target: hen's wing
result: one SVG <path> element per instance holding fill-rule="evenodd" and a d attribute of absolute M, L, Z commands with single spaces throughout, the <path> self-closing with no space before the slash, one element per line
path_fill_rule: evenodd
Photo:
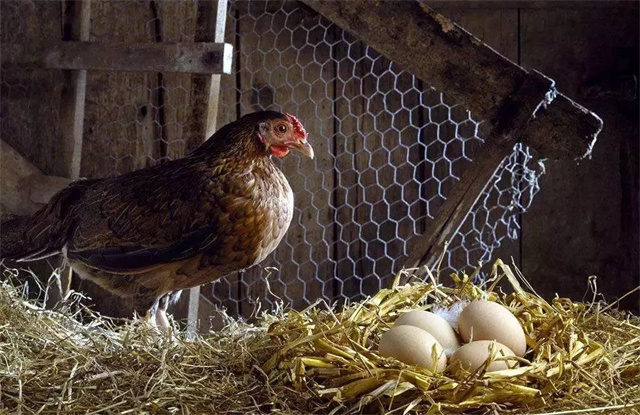
<path fill-rule="evenodd" d="M 192 164 L 180 160 L 97 183 L 84 196 L 83 201 L 75 206 L 73 232 L 67 244 L 67 258 L 107 272 L 132 273 L 194 256 L 200 253 L 217 249 L 225 231 L 219 221 L 229 215 L 224 208 L 230 204 L 226 198 L 233 197 L 224 187 L 224 177 L 215 176 L 216 168 L 204 172 Z"/>

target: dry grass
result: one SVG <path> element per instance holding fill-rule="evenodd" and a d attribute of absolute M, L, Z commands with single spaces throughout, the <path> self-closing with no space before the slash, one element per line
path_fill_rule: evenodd
<path fill-rule="evenodd" d="M 322 302 L 301 311 L 281 311 L 263 315 L 255 325 L 230 321 L 224 330 L 187 343 L 179 333 L 170 338 L 136 322 L 119 327 L 71 302 L 63 309 L 53 312 L 25 299 L 19 288 L 5 282 L 0 287 L 0 413 L 79 413 L 228 414 L 427 413 L 573 414 L 594 413 L 640 414 L 640 321 L 600 302 L 577 303 L 561 298 L 549 303 L 537 296 L 521 277 L 499 261 L 494 265 L 490 285 L 483 289 L 472 284 L 466 274 L 453 275 L 454 288 L 447 288 L 432 281 L 403 284 L 411 275 L 399 274 L 393 286 L 366 300 L 336 311 Z M 491 373 L 477 372 L 462 380 L 408 366 L 394 360 L 380 357 L 376 352 L 379 337 L 404 310 L 448 305 L 473 298 L 485 298 L 505 305 L 522 321 L 530 350 L 519 368 Z M 500 280 L 507 281 L 512 291 L 504 294 L 495 289 Z"/>

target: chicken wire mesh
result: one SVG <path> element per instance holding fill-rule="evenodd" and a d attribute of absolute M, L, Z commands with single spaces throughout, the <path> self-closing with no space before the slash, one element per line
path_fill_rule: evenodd
<path fill-rule="evenodd" d="M 462 107 L 303 5 L 295 2 L 229 2 L 225 42 L 235 45 L 233 74 L 223 76 L 217 122 L 219 127 L 249 112 L 268 108 L 293 113 L 304 122 L 317 157 L 312 161 L 293 155 L 279 161 L 296 195 L 296 209 L 290 230 L 275 253 L 259 265 L 218 281 L 202 292 L 204 299 L 225 307 L 231 315 L 249 316 L 257 306 L 272 307 L 279 299 L 298 309 L 318 300 L 351 301 L 374 293 L 391 283 L 394 273 L 400 270 L 416 236 L 421 235 L 466 167 L 472 164 L 474 149 L 482 145 L 483 123 Z M 83 177 L 101 177 L 123 173 L 181 156 L 202 139 L 196 136 L 203 119 L 194 95 L 194 77 L 187 74 L 89 72 L 82 167 Z M 519 214 L 526 210 L 539 189 L 538 178 L 544 167 L 520 144 L 504 162 L 451 245 L 443 263 L 447 269 L 460 269 L 489 261 L 493 252 L 506 238 L 518 238 Z M 116 2 L 93 0 L 91 14 L 91 40 L 122 42 L 192 42 L 197 34 L 197 1 L 138 1 Z M 3 137 L 16 127 L 29 124 L 23 119 L 30 109 L 55 112 L 57 107 L 28 97 L 30 88 L 38 88 L 26 76 L 16 82 L 3 67 L 1 84 L 3 99 L 1 123 Z M 27 106 L 14 115 L 4 97 L 18 95 Z M 3 23 L 8 12 L 25 9 L 24 2 L 2 2 Z M 57 117 L 53 116 L 48 141 L 55 147 Z M 2 43 L 16 41 L 3 24 Z"/>

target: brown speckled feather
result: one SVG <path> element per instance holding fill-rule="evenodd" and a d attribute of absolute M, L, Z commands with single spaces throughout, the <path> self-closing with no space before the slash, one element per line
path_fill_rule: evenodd
<path fill-rule="evenodd" d="M 30 218 L 13 220 L 5 224 L 13 240 L 22 238 L 24 243 L 4 257 L 40 257 L 62 251 L 75 270 L 82 276 L 119 295 L 133 298 L 139 311 L 143 311 L 153 306 L 161 295 L 214 280 L 232 272 L 258 263 L 274 250 L 287 231 L 293 215 L 293 194 L 285 177 L 271 160 L 263 145 L 256 137 L 258 122 L 287 117 L 271 111 L 252 114 L 224 127 L 188 157 L 113 178 L 76 182 L 56 195 L 49 205 Z M 8 238 L 3 237 L 3 247 L 14 246 Z"/>

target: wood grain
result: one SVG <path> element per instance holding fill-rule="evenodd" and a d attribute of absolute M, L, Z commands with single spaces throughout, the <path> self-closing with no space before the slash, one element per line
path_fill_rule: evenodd
<path fill-rule="evenodd" d="M 522 34 L 522 61 L 525 66 L 537 68 L 555 78 L 568 94 L 575 96 L 603 117 L 605 127 L 591 159 L 580 162 L 568 161 L 549 161 L 540 182 L 542 190 L 536 198 L 529 212 L 523 216 L 523 273 L 545 297 L 551 298 L 556 294 L 580 300 L 587 289 L 587 276 L 598 276 L 598 287 L 608 300 L 619 297 L 639 284 L 638 229 L 638 101 L 625 101 L 614 94 L 590 98 L 586 93 L 590 86 L 638 71 L 637 11 L 633 14 L 626 8 L 613 7 L 603 10 L 584 7 L 580 1 L 573 9 L 522 10 L 521 14 Z M 621 308 L 638 310 L 638 297 L 629 297 L 622 303 Z"/>
<path fill-rule="evenodd" d="M 518 32 L 518 10 L 514 8 L 497 8 L 492 6 L 487 2 L 482 2 L 487 8 L 483 8 L 478 5 L 474 7 L 462 7 L 451 2 L 436 2 L 428 3 L 438 11 L 473 34 L 501 54 L 517 64 L 519 55 Z M 482 249 L 473 239 L 475 235 L 474 228 L 491 225 L 482 221 L 488 219 L 492 221 L 498 220 L 493 216 L 487 217 L 469 217 L 464 223 L 455 239 L 454 245 L 462 242 L 462 235 L 467 235 L 465 242 L 465 249 L 457 249 L 450 252 L 449 257 L 449 265 L 454 269 L 459 270 L 479 260 L 479 251 L 469 253 L 467 249 Z M 493 251 L 492 258 L 501 258 L 510 263 L 511 258 L 520 264 L 520 242 L 506 237 L 499 247 Z M 471 124 L 458 125 L 457 131 L 440 131 L 448 136 L 457 135 L 463 139 L 469 138 Z M 454 159 L 462 156 L 462 146 L 453 141 L 446 149 L 447 158 Z M 435 166 L 438 177 L 447 177 L 449 166 L 439 163 Z M 449 180 L 442 185 L 442 191 L 446 196 L 456 184 L 457 180 Z M 459 175 L 469 164 L 461 160 L 454 165 L 454 174 Z M 477 160 L 472 143 L 467 143 L 465 151 L 466 155 L 472 159 Z M 461 106 L 454 109 L 453 114 L 457 121 L 464 118 L 462 112 L 466 109 Z M 498 200 L 491 199 L 486 202 L 496 204 Z M 442 206 L 440 202 L 435 206 Z"/>
<path fill-rule="evenodd" d="M 478 39 L 419 1 L 392 2 L 357 0 L 346 2 L 325 2 L 318 0 L 302 0 L 308 5 L 341 27 L 353 33 L 386 57 L 401 65 L 407 70 L 439 90 L 444 91 L 457 102 L 464 105 L 481 119 L 494 119 L 524 80 L 527 75 L 526 71 L 498 54 Z M 584 123 L 585 113 L 579 108 L 569 111 L 556 111 L 552 105 L 544 122 L 534 122 L 522 137 L 523 141 L 535 148 L 541 143 L 550 143 L 545 147 L 546 157 L 567 158 L 585 157 L 592 146 L 600 127 L 597 117 L 588 114 L 593 122 Z M 580 122 L 589 133 L 576 136 L 574 125 Z M 556 126 L 552 129 L 540 129 L 550 123 Z M 399 38 L 405 47 L 397 47 Z M 383 16 L 395 16 L 390 21 Z"/>

